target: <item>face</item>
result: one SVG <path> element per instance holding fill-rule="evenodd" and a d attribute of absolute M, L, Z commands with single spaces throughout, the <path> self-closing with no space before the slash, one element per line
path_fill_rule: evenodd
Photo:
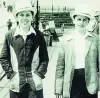
<path fill-rule="evenodd" d="M 50 28 L 50 30 L 53 34 L 55 29 L 54 28 Z"/>
<path fill-rule="evenodd" d="M 23 11 L 19 13 L 18 14 L 16 18 L 19 24 L 19 26 L 23 27 L 27 27 L 31 26 L 31 21 L 32 23 L 33 17 L 31 11 Z"/>
<path fill-rule="evenodd" d="M 98 22 L 99 20 L 99 16 L 95 16 L 95 18 Z"/>
<path fill-rule="evenodd" d="M 73 21 L 73 23 L 74 23 L 76 28 L 79 29 L 85 29 L 89 22 L 89 18 L 85 16 L 78 15 L 76 16 L 75 17 Z"/>

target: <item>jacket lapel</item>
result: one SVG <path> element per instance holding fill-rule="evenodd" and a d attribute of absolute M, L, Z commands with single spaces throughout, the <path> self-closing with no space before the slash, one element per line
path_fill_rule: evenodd
<path fill-rule="evenodd" d="M 74 33 L 73 33 L 67 38 L 67 45 L 66 45 L 68 50 L 67 50 L 68 53 L 67 53 L 70 59 L 71 58 L 70 60 L 71 60 L 73 66 L 75 64 L 75 47 L 74 47 L 75 44 L 74 44 L 75 43 L 75 36 L 74 36 Z M 74 67 L 74 66 L 73 67 Z"/>
<path fill-rule="evenodd" d="M 87 37 L 85 40 L 85 58 L 87 56 L 89 49 L 92 43 L 92 38 L 91 37 Z"/>
<path fill-rule="evenodd" d="M 67 46 L 66 44 L 68 51 L 68 53 L 71 57 L 74 50 L 74 43 L 75 37 L 73 32 L 68 38 L 67 36 Z"/>
<path fill-rule="evenodd" d="M 70 38 L 69 36 L 67 40 L 68 42 L 67 46 L 68 44 L 67 48 L 68 46 L 68 51 L 69 53 L 67 54 L 71 54 L 70 55 L 75 57 L 75 49 L 74 45 L 75 39 L 74 33 L 70 35 Z M 89 36 L 85 38 L 85 58 L 87 54 L 91 45 L 92 41 L 92 36 Z M 79 47 L 80 47 L 80 46 L 79 45 Z"/>
<path fill-rule="evenodd" d="M 69 40 L 67 46 L 68 44 L 67 48 L 68 46 L 68 53 L 71 57 L 74 51 L 74 40 L 70 40 L 70 42 Z"/>

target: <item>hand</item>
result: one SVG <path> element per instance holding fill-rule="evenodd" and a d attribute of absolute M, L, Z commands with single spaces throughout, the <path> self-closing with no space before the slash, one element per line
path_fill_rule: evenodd
<path fill-rule="evenodd" d="M 15 70 L 11 75 L 10 79 L 12 79 L 16 74 Z"/>
<path fill-rule="evenodd" d="M 61 98 L 62 95 L 60 94 L 56 94 L 56 98 Z"/>
<path fill-rule="evenodd" d="M 16 72 L 14 71 L 7 73 L 7 79 L 12 79 L 16 74 Z"/>

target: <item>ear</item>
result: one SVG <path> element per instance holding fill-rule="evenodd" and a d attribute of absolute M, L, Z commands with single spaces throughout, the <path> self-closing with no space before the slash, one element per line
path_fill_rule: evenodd
<path fill-rule="evenodd" d="M 34 21 L 34 16 L 32 16 L 32 20 L 30 21 Z"/>
<path fill-rule="evenodd" d="M 14 17 L 17 22 L 18 20 L 18 16 L 16 16 Z"/>
<path fill-rule="evenodd" d="M 32 15 L 32 19 L 34 19 L 34 15 Z"/>
<path fill-rule="evenodd" d="M 74 25 L 75 23 L 75 19 L 72 19 L 73 23 Z"/>

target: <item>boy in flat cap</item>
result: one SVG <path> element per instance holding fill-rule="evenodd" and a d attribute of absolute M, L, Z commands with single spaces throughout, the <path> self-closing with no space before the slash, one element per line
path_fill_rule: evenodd
<path fill-rule="evenodd" d="M 57 66 L 56 69 L 55 86 L 55 90 L 56 98 L 97 98 L 97 94 L 99 87 L 99 79 L 98 75 L 99 55 L 99 49 L 100 51 L 99 44 L 99 37 L 97 34 L 86 32 L 86 28 L 91 18 L 91 16 L 90 12 L 87 6 L 87 10 L 86 7 L 80 7 L 76 7 L 75 11 L 71 14 L 71 16 L 75 25 L 75 30 L 70 34 L 65 37 L 62 43 L 58 58 Z"/>
<path fill-rule="evenodd" d="M 32 8 L 31 3 L 27 0 L 28 1 L 22 0 L 17 0 L 15 4 L 15 8 L 13 13 L 18 23 L 18 26 L 15 28 L 11 30 L 6 34 L 4 43 L 2 51 L 0 56 L 0 60 L 1 64 L 7 75 L 7 77 L 10 81 L 10 98 L 43 98 L 43 88 L 42 79 L 46 77 L 43 75 L 45 75 L 47 71 L 47 68 L 49 59 L 46 44 L 43 35 L 39 30 L 35 29 L 31 26 L 31 22 L 32 22 L 34 14 L 34 8 Z"/>

